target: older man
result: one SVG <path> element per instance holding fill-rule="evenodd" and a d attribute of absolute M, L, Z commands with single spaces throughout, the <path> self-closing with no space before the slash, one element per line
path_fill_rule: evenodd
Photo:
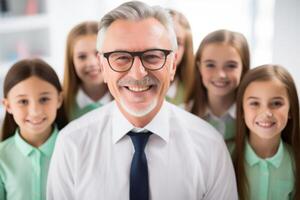
<path fill-rule="evenodd" d="M 77 199 L 82 200 L 149 200 L 197 200 L 201 199 L 218 200 L 237 200 L 236 184 L 231 160 L 223 140 L 213 128 L 202 120 L 168 103 L 164 99 L 167 90 L 176 70 L 175 64 L 177 44 L 175 35 L 170 17 L 166 11 L 159 7 L 152 7 L 140 2 L 128 2 L 114 9 L 102 18 L 98 35 L 99 62 L 102 68 L 104 78 L 115 101 L 86 115 L 72 123 L 60 133 L 51 163 L 48 179 L 48 189 L 47 196 L 49 200 Z"/>

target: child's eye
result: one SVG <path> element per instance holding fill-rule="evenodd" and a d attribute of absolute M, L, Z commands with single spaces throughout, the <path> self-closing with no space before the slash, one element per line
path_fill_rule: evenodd
<path fill-rule="evenodd" d="M 249 105 L 253 107 L 259 106 L 259 102 L 253 101 L 248 103 L 250 104 Z"/>
<path fill-rule="evenodd" d="M 48 97 L 44 97 L 40 98 L 39 102 L 40 100 L 40 104 L 41 102 L 43 104 L 49 101 L 51 99 Z"/>
<path fill-rule="evenodd" d="M 271 105 L 273 108 L 280 107 L 283 105 L 283 102 L 279 101 L 275 101 L 271 102 Z"/>
<path fill-rule="evenodd" d="M 20 99 L 19 101 L 18 99 L 18 104 L 23 105 L 28 105 L 28 100 L 24 99 Z"/>
<path fill-rule="evenodd" d="M 88 57 L 85 55 L 79 55 L 78 58 L 80 60 L 84 60 Z"/>
<path fill-rule="evenodd" d="M 226 68 L 233 69 L 237 68 L 237 65 L 235 64 L 228 64 L 227 63 Z"/>
<path fill-rule="evenodd" d="M 208 68 L 212 68 L 216 66 L 212 63 L 207 63 L 204 65 Z"/>

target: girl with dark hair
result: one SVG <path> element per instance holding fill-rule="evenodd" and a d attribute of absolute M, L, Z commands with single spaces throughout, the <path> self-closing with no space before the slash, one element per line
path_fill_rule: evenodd
<path fill-rule="evenodd" d="M 62 88 L 55 72 L 48 64 L 39 59 L 26 59 L 16 63 L 11 67 L 6 76 L 4 82 L 4 95 L 3 104 L 6 110 L 2 131 L 2 138 L 3 142 L 0 143 L 0 199 L 12 200 L 15 199 L 29 200 L 36 199 L 46 199 L 46 183 L 49 163 L 54 147 L 58 131 L 64 127 L 67 123 L 67 119 L 64 110 Z"/>

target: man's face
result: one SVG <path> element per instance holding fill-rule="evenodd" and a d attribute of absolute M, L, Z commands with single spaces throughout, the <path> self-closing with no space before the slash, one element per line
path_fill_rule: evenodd
<path fill-rule="evenodd" d="M 151 120 L 159 110 L 163 102 L 165 95 L 170 83 L 174 76 L 176 67 L 174 62 L 175 54 L 172 53 L 167 56 L 164 66 L 160 69 L 155 71 L 151 71 L 144 68 L 139 57 L 135 56 L 132 66 L 130 70 L 125 72 L 116 72 L 111 69 L 107 60 L 102 54 L 99 54 L 100 63 L 103 70 L 104 81 L 108 84 L 109 89 L 121 111 L 130 122 L 137 126 L 143 126 L 150 122 Z M 117 20 L 110 25 L 107 29 L 102 47 L 99 51 L 102 53 L 114 51 L 130 51 L 128 52 L 144 51 L 150 49 L 163 49 L 170 50 L 172 46 L 169 34 L 163 25 L 154 18 L 150 18 L 139 21 Z"/>

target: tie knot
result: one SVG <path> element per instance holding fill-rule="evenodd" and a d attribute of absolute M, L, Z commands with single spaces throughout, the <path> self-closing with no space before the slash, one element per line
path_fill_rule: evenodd
<path fill-rule="evenodd" d="M 134 146 L 135 152 L 143 152 L 149 138 L 149 137 L 152 133 L 148 131 L 149 132 L 141 132 L 137 133 L 132 131 L 131 130 L 128 134 L 130 137 Z"/>

